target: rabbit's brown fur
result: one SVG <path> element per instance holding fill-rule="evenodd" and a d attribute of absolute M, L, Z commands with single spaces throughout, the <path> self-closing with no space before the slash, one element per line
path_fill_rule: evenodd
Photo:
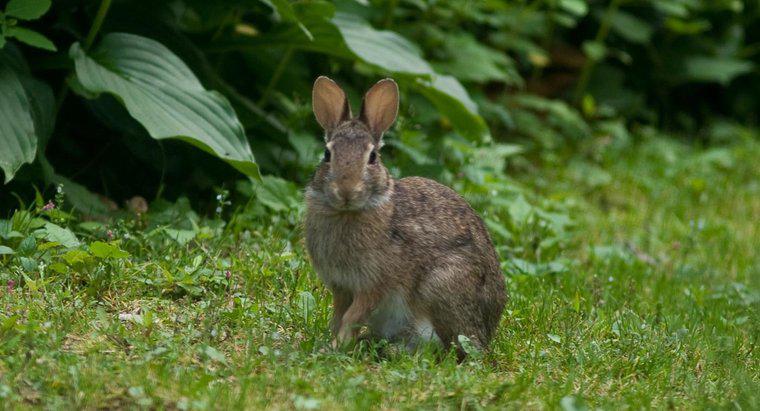
<path fill-rule="evenodd" d="M 338 344 L 355 338 L 359 327 L 366 324 L 373 337 L 402 341 L 412 348 L 421 341 L 436 341 L 444 344 L 457 343 L 458 335 L 466 335 L 477 347 L 486 348 L 499 322 L 506 300 L 505 283 L 493 245 L 482 221 L 462 197 L 452 190 L 432 180 L 416 177 L 394 180 L 380 161 L 379 149 L 383 132 L 395 121 L 398 98 L 397 88 L 393 80 L 383 80 L 367 93 L 360 116 L 353 119 L 343 91 L 331 80 L 321 76 L 315 84 L 314 107 L 317 118 L 326 130 L 328 157 L 319 166 L 306 192 L 307 209 L 305 223 L 306 246 L 315 270 L 333 294 L 335 312 L 331 325 Z"/>

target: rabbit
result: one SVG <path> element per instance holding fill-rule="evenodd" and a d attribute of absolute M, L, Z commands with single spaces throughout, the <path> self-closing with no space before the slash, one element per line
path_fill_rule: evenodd
<path fill-rule="evenodd" d="M 370 338 L 399 342 L 412 350 L 427 342 L 447 349 L 453 343 L 461 360 L 466 355 L 459 341 L 460 334 L 468 337 L 476 349 L 486 350 L 500 320 L 507 298 L 506 286 L 497 255 L 484 223 L 464 199 L 451 189 L 430 179 L 415 176 L 395 180 L 382 164 L 380 152 L 384 132 L 395 122 L 399 103 L 398 85 L 391 79 L 382 79 L 365 94 L 359 116 L 353 118 L 346 93 L 332 80 L 322 75 L 314 82 L 312 100 L 315 117 L 325 132 L 325 154 L 305 192 L 306 209 L 304 223 L 305 245 L 311 262 L 320 279 L 332 293 L 334 313 L 330 322 L 334 347 L 355 341 L 361 327 L 367 326 Z"/>

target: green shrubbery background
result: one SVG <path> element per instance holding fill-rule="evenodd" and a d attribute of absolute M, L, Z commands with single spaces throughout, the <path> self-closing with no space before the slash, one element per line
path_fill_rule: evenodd
<path fill-rule="evenodd" d="M 735 138 L 739 129 L 757 124 L 760 110 L 758 64 L 760 57 L 760 6 L 755 1 L 660 0 L 422 1 L 289 1 L 285 0 L 169 1 L 76 1 L 10 0 L 0 18 L 3 48 L 0 57 L 3 117 L 0 158 L 6 181 L 1 207 L 12 209 L 35 194 L 63 182 L 73 205 L 88 213 L 104 212 L 103 203 L 87 192 L 102 194 L 119 205 L 136 194 L 148 198 L 189 196 L 197 206 L 213 209 L 215 190 L 224 187 L 245 196 L 247 183 L 234 184 L 245 174 L 270 186 L 289 186 L 274 176 L 303 185 L 319 156 L 321 136 L 310 111 L 310 87 L 316 75 L 328 74 L 344 86 L 356 106 L 364 90 L 380 77 L 391 76 L 399 81 L 403 94 L 400 120 L 388 137 L 387 158 L 397 174 L 422 174 L 453 184 L 455 180 L 487 195 L 494 179 L 506 185 L 505 158 L 518 171 L 536 161 L 551 163 L 564 153 L 608 147 L 622 151 L 641 136 L 663 128 L 687 140 L 718 143 Z"/>

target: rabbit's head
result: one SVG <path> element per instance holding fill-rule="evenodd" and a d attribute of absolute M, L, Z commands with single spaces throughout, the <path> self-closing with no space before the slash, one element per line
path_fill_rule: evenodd
<path fill-rule="evenodd" d="M 378 82 L 365 94 L 360 114 L 356 119 L 352 116 L 349 103 L 343 90 L 331 79 L 321 76 L 315 82 L 312 95 L 313 109 L 317 120 L 325 131 L 325 147 L 324 156 L 306 194 L 322 201 L 334 209 L 343 211 L 367 209 L 379 205 L 388 199 L 391 179 L 387 170 L 382 164 L 379 152 L 382 145 L 382 135 L 394 122 L 397 114 L 399 97 L 397 85 L 392 79 L 385 79 Z"/>

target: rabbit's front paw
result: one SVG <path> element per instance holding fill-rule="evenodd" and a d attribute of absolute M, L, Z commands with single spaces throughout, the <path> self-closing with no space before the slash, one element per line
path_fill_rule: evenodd
<path fill-rule="evenodd" d="M 340 348 L 348 346 L 355 341 L 359 328 L 355 326 L 345 325 L 340 328 L 340 329 L 336 337 L 333 341 L 333 348 Z"/>

